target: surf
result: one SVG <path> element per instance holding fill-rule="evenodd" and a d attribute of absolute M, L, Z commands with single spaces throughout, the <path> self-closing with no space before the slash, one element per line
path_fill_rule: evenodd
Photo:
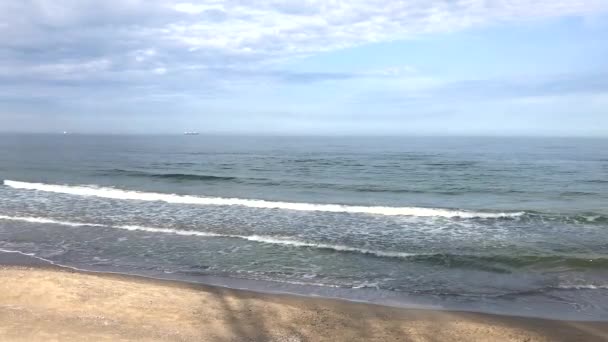
<path fill-rule="evenodd" d="M 310 242 L 283 237 L 258 235 L 247 235 L 223 234 L 208 232 L 188 230 L 130 225 L 106 225 L 95 223 L 89 223 L 65 221 L 61 221 L 47 218 L 35 217 L 9 216 L 0 215 L 0 220 L 17 221 L 32 223 L 53 224 L 74 227 L 101 227 L 113 229 L 154 233 L 169 234 L 185 236 L 194 236 L 216 238 L 228 238 L 245 240 L 259 243 L 297 247 L 311 248 L 341 252 L 348 252 L 373 255 L 380 257 L 401 258 L 407 258 L 416 254 L 392 251 L 382 251 L 366 249 L 343 245 L 338 245 Z"/>
<path fill-rule="evenodd" d="M 216 197 L 206 197 L 165 193 L 145 192 L 106 187 L 65 185 L 25 182 L 9 180 L 4 180 L 4 185 L 15 189 L 32 190 L 57 193 L 87 197 L 97 197 L 124 200 L 157 201 L 175 204 L 203 205 L 212 206 L 241 206 L 259 209 L 272 209 L 302 211 L 363 214 L 393 216 L 441 217 L 450 218 L 481 218 L 485 219 L 500 218 L 510 218 L 522 216 L 525 212 L 481 212 L 435 208 L 413 207 L 367 206 L 336 204 L 303 203 L 293 202 L 271 201 L 266 200 Z"/>
<path fill-rule="evenodd" d="M 42 217 L 14 216 L 0 215 L 0 220 L 13 221 L 41 224 L 50 224 L 73 227 L 91 227 L 140 232 L 209 238 L 219 238 L 244 240 L 262 244 L 299 248 L 307 248 L 342 253 L 350 253 L 366 255 L 373 257 L 398 259 L 438 266 L 479 269 L 495 273 L 509 273 L 513 270 L 544 265 L 552 267 L 568 267 L 584 269 L 604 269 L 608 264 L 608 259 L 599 256 L 565 255 L 484 255 L 462 254 L 424 253 L 411 253 L 399 251 L 369 249 L 345 245 L 300 240 L 282 236 L 226 234 L 202 231 L 132 225 L 115 225 L 95 223 L 65 221 Z"/>

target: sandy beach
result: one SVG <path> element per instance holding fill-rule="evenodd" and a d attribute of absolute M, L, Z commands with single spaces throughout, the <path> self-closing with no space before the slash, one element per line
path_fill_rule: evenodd
<path fill-rule="evenodd" d="M 541 341 L 608 341 L 608 323 L 570 322 L 469 313 L 425 310 L 409 310 L 326 299 L 308 298 L 286 295 L 274 295 L 130 276 L 81 272 L 46 266 L 19 266 L 11 265 L 0 268 L 0 341 L 285 341 Z"/>

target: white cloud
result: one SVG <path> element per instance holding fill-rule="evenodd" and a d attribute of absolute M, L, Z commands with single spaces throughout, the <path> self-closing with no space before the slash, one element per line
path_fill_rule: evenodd
<path fill-rule="evenodd" d="M 239 54 L 246 50 L 268 55 L 311 53 L 347 47 L 364 43 L 402 39 L 429 32 L 447 32 L 498 21 L 510 21 L 569 15 L 589 15 L 608 8 L 608 2 L 600 0 L 542 0 L 538 1 L 518 0 L 498 0 L 494 1 L 476 0 L 432 1 L 425 0 L 403 1 L 370 0 L 364 1 L 330 1 L 315 0 L 299 2 L 296 6 L 292 1 L 257 2 L 237 1 L 217 1 L 201 3 L 177 3 L 172 8 L 177 12 L 189 14 L 188 18 L 165 25 L 157 31 L 160 37 L 191 49 L 210 49 Z M 221 11 L 227 15 L 220 21 L 215 21 L 200 15 L 211 10 Z"/>
<path fill-rule="evenodd" d="M 194 15 L 199 14 L 207 10 L 223 10 L 223 6 L 222 6 L 221 2 L 212 2 L 207 3 L 200 3 L 196 4 L 190 3 L 177 3 L 171 7 L 176 11 Z"/>
<path fill-rule="evenodd" d="M 53 74 L 74 74 L 91 73 L 98 72 L 106 70 L 110 67 L 112 63 L 107 59 L 100 59 L 83 62 L 71 63 L 43 64 L 36 67 L 32 70 L 44 73 Z"/>
<path fill-rule="evenodd" d="M 0 4 L 0 43 L 4 47 L 27 47 L 54 46 L 61 48 L 89 47 L 96 42 L 108 47 L 108 54 L 147 49 L 146 45 L 161 49 L 173 49 L 172 52 L 204 51 L 206 57 L 244 54 L 262 59 L 314 53 L 368 43 L 404 39 L 428 32 L 448 32 L 499 21 L 515 21 L 546 17 L 578 15 L 591 16 L 608 9 L 608 0 L 452 0 L 413 0 L 409 1 L 363 0 L 252 1 L 238 0 L 189 2 L 162 0 L 95 1 L 91 0 L 31 0 L 15 2 L 5 1 Z"/>
<path fill-rule="evenodd" d="M 83 61 L 68 61 L 52 63 L 26 64 L 22 63 L 8 67 L 4 66 L 0 66 L 0 76 L 9 77 L 18 77 L 22 79 L 26 78 L 31 79 L 60 80 L 83 80 L 89 78 L 94 78 L 102 74 L 107 71 L 112 67 L 112 62 L 108 59 L 103 58 Z"/>
<path fill-rule="evenodd" d="M 141 50 L 137 50 L 132 53 L 133 57 L 136 62 L 143 62 L 155 56 L 157 53 L 155 49 L 143 49 Z"/>
<path fill-rule="evenodd" d="M 314 82 L 322 80 L 342 80 L 354 77 L 385 78 L 411 77 L 411 71 L 406 66 L 348 74 L 320 72 L 298 73 L 277 71 L 277 62 L 298 56 L 310 55 L 375 42 L 385 42 L 416 37 L 421 34 L 450 32 L 497 22 L 530 20 L 538 18 L 569 16 L 593 16 L 608 10 L 608 0 L 415 0 L 405 1 L 379 0 L 312 0 L 292 1 L 218 0 L 193 2 L 162 0 L 23 0 L 19 1 L 0 1 L 0 82 L 9 85 L 23 77 L 30 83 L 60 80 L 87 81 L 92 86 L 101 81 L 140 85 L 151 83 L 170 92 L 193 92 L 197 89 L 213 89 L 226 84 L 239 83 L 239 77 L 255 82 L 264 82 L 263 78 L 284 82 Z"/>
<path fill-rule="evenodd" d="M 157 67 L 152 70 L 153 73 L 159 75 L 163 75 L 167 73 L 167 69 L 163 67 Z"/>

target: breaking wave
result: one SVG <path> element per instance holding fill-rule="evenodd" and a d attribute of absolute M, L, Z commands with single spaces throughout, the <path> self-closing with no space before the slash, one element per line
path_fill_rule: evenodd
<path fill-rule="evenodd" d="M 397 251 L 368 249 L 351 246 L 299 240 L 288 237 L 277 236 L 225 234 L 201 231 L 131 225 L 111 225 L 95 223 L 76 222 L 55 220 L 49 218 L 0 215 L 0 220 L 16 221 L 34 223 L 52 224 L 75 227 L 103 227 L 103 228 L 187 236 L 195 236 L 211 238 L 225 238 L 245 240 L 259 243 L 286 246 L 369 255 L 377 257 L 405 259 L 411 262 L 422 263 L 451 268 L 464 268 L 479 269 L 496 273 L 509 273 L 517 269 L 533 266 L 564 267 L 579 269 L 605 269 L 608 265 L 608 259 L 596 256 L 594 257 L 558 255 L 484 255 L 462 254 L 424 253 L 410 253 Z"/>
<path fill-rule="evenodd" d="M 342 245 L 338 245 L 318 243 L 297 240 L 289 238 L 281 237 L 258 235 L 245 235 L 225 234 L 188 230 L 183 230 L 167 228 L 149 227 L 130 225 L 120 225 L 116 226 L 91 223 L 60 221 L 46 218 L 11 216 L 0 215 L 0 219 L 33 223 L 39 223 L 54 224 L 75 227 L 102 227 L 132 231 L 138 231 L 156 233 L 172 234 L 176 235 L 227 238 L 232 238 L 270 244 L 331 250 L 342 252 L 350 252 L 364 254 L 368 254 L 382 257 L 405 258 L 414 255 L 410 253 L 371 250 Z"/>
<path fill-rule="evenodd" d="M 233 206 L 243 206 L 252 208 L 326 212 L 341 213 L 350 213 L 395 216 L 437 217 L 456 218 L 482 218 L 486 219 L 497 218 L 509 218 L 523 216 L 525 212 L 482 212 L 436 208 L 412 207 L 368 206 L 362 206 L 334 204 L 302 203 L 233 198 L 211 197 L 135 191 L 104 187 L 62 185 L 4 180 L 4 185 L 17 189 L 33 190 L 67 194 L 79 196 L 90 196 L 123 200 L 160 201 L 168 203 L 200 205 Z"/>

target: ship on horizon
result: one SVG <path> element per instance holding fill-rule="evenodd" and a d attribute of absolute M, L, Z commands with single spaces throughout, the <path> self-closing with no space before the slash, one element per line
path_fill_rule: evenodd
<path fill-rule="evenodd" d="M 199 135 L 199 132 L 193 131 L 186 131 L 185 130 L 184 135 Z"/>

